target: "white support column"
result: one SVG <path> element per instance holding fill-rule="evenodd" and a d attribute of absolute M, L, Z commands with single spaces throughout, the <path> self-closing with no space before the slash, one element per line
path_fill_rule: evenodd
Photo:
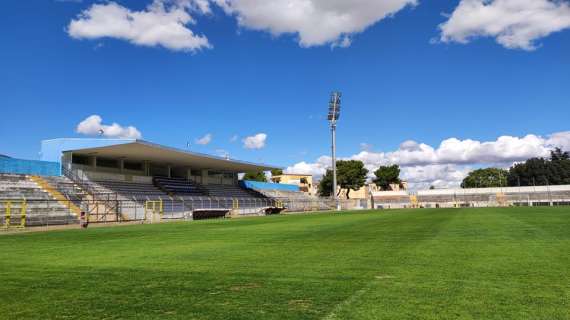
<path fill-rule="evenodd" d="M 168 174 L 168 178 L 171 178 L 172 176 L 172 168 L 169 164 L 167 167 Z"/>
<path fill-rule="evenodd" d="M 208 170 L 206 169 L 202 169 L 201 172 L 201 176 L 202 182 L 200 183 L 204 184 L 208 184 L 209 182 L 208 176 L 209 178 L 208 174 Z"/>

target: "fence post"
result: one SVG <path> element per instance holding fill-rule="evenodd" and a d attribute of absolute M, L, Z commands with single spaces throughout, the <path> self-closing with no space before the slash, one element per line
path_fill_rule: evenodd
<path fill-rule="evenodd" d="M 21 227 L 24 228 L 25 228 L 26 224 L 27 210 L 27 203 L 24 199 L 23 202 L 21 204 Z"/>
<path fill-rule="evenodd" d="M 46 208 L 47 216 L 45 218 L 46 229 L 49 229 L 50 218 L 51 210 L 50 205 L 48 200 L 46 200 Z"/>
<path fill-rule="evenodd" d="M 7 201 L 6 204 L 5 222 L 5 227 L 8 228 L 10 227 L 11 221 L 11 202 L 9 201 Z"/>
<path fill-rule="evenodd" d="M 532 207 L 532 203 L 530 197 L 530 193 L 527 193 L 528 205 L 530 207 Z"/>

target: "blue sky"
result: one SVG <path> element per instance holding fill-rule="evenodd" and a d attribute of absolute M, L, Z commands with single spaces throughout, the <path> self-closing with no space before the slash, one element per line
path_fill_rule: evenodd
<path fill-rule="evenodd" d="M 92 9 L 94 4 L 106 7 L 110 2 L 41 0 L 37 1 L 4 0 L 0 5 L 0 29 L 4 30 L 0 53 L 0 152 L 14 157 L 38 159 L 39 140 L 60 137 L 81 137 L 75 127 L 88 116 L 99 115 L 104 123 L 136 127 L 145 140 L 182 148 L 190 141 L 192 150 L 214 154 L 228 152 L 233 158 L 264 162 L 314 172 L 324 169 L 317 159 L 329 153 L 329 131 L 325 116 L 329 92 L 336 89 L 343 91 L 343 112 L 339 128 L 338 154 L 342 157 L 364 157 L 371 166 L 393 161 L 409 167 L 407 173 L 413 181 L 414 170 L 427 170 L 425 166 L 444 166 L 455 178 L 434 175 L 422 182 L 439 180 L 454 183 L 471 167 L 497 163 L 506 164 L 528 155 L 541 154 L 554 141 L 570 145 L 570 136 L 552 134 L 569 131 L 570 107 L 570 24 L 550 27 L 539 21 L 514 35 L 492 33 L 487 21 L 480 21 L 477 29 L 469 29 L 461 21 L 473 18 L 466 4 L 459 1 L 390 0 L 403 3 L 388 17 L 363 17 L 366 8 L 353 12 L 349 22 L 339 22 L 340 35 L 319 33 L 318 21 L 301 22 L 309 25 L 274 24 L 266 19 L 256 20 L 245 0 L 219 0 L 210 2 L 208 13 L 176 3 L 184 0 L 163 0 L 166 10 L 179 6 L 196 21 L 180 25 L 207 39 L 209 47 L 173 49 L 171 42 L 139 43 L 113 34 L 94 36 L 83 29 L 71 35 L 71 21 L 94 22 L 78 15 Z M 441 160 L 444 156 L 424 161 L 407 162 L 394 155 L 399 151 L 421 152 L 421 142 L 439 152 L 441 142 L 451 138 L 486 143 L 499 153 L 503 150 L 497 139 L 503 136 L 515 137 L 512 155 L 482 155 L 464 159 Z M 149 11 L 152 1 L 113 1 L 116 6 L 133 13 Z M 243 139 L 261 133 L 267 136 L 260 149 L 246 149 Z M 563 2 L 548 12 L 570 20 L 568 5 Z M 537 136 L 536 149 L 528 150 L 524 138 L 529 134 Z M 482 8 L 516 16 L 499 5 L 507 0 L 496 0 L 496 7 Z M 532 27 L 544 31 L 530 40 L 520 38 L 521 34 L 533 34 Z M 410 149 L 402 148 L 401 144 L 409 139 L 418 143 Z M 209 133 L 212 141 L 205 145 L 195 143 Z M 189 2 L 209 3 L 205 0 L 185 0 Z M 446 32 L 437 26 L 448 23 Z"/>

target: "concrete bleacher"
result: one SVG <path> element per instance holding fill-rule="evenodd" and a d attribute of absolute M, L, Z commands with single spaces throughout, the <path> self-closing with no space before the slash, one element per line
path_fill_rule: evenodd
<path fill-rule="evenodd" d="M 97 191 L 102 194 L 109 193 L 114 193 L 126 200 L 151 200 L 168 198 L 168 194 L 158 188 L 150 183 L 133 182 L 113 181 L 94 181 Z"/>
<path fill-rule="evenodd" d="M 332 204 L 329 199 L 320 198 L 313 196 L 301 191 L 298 186 L 285 184 L 256 182 L 252 181 L 243 181 L 242 183 L 244 187 L 249 188 L 263 195 L 268 198 L 278 201 L 289 211 L 305 211 L 328 210 L 332 209 Z"/>
<path fill-rule="evenodd" d="M 197 196 L 205 196 L 206 192 L 203 187 L 193 182 L 186 179 L 180 178 L 154 177 L 153 182 L 156 187 L 170 194 L 184 195 Z"/>
<path fill-rule="evenodd" d="M 82 201 L 86 200 L 86 193 L 72 181 L 68 178 L 64 176 L 47 176 L 42 178 L 70 201 L 71 201 L 80 208 Z"/>
<path fill-rule="evenodd" d="M 45 200 L 50 199 L 49 195 L 40 188 L 37 184 L 30 180 L 25 175 L 7 174 L 0 174 L 0 199 L 14 199 L 12 200 L 20 199 L 41 200 Z"/>
<path fill-rule="evenodd" d="M 176 178 L 154 177 L 151 183 L 131 182 L 111 180 L 97 181 L 93 181 L 97 186 L 99 192 L 104 193 L 116 193 L 124 199 L 133 200 L 177 199 L 196 199 L 221 198 L 264 198 L 266 197 L 253 190 L 249 190 L 235 185 L 228 185 L 214 184 L 202 185 L 183 179 Z"/>
<path fill-rule="evenodd" d="M 202 186 L 208 195 L 212 197 L 231 198 L 265 198 L 263 195 L 253 190 L 249 190 L 236 185 L 227 185 L 211 184 Z"/>
<path fill-rule="evenodd" d="M 12 224 L 19 223 L 20 210 L 24 199 L 27 207 L 26 214 L 26 226 L 65 224 L 77 223 L 77 217 L 64 205 L 50 196 L 50 194 L 42 189 L 38 184 L 31 180 L 26 175 L 10 174 L 0 174 L 0 224 L 4 225 L 7 207 L 9 201 L 12 215 Z"/>
<path fill-rule="evenodd" d="M 120 204 L 123 215 L 133 219 L 140 219 L 145 211 L 146 201 L 153 201 L 162 200 L 162 208 L 166 218 L 171 219 L 179 218 L 198 211 L 210 210 L 214 209 L 228 212 L 237 207 L 241 210 L 257 208 L 263 208 L 273 205 L 272 201 L 252 190 L 247 190 L 235 185 L 223 185 L 215 184 L 203 185 L 183 179 L 177 178 L 154 177 L 146 182 L 139 178 L 136 182 L 109 180 L 90 181 L 95 185 L 95 189 L 103 193 L 115 193 L 118 200 L 123 200 Z M 241 199 L 236 204 L 235 199 Z"/>

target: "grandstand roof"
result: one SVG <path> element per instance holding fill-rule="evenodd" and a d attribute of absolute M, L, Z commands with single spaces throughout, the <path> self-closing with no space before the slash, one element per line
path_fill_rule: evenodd
<path fill-rule="evenodd" d="M 197 153 L 140 140 L 132 140 L 125 143 L 121 143 L 69 150 L 64 150 L 64 152 L 71 152 L 75 154 L 94 155 L 98 157 L 119 158 L 123 158 L 131 160 L 164 163 L 175 166 L 186 166 L 198 169 L 207 169 L 239 172 L 260 171 L 267 171 L 281 168 L 264 164 L 260 164 L 224 158 L 205 154 Z"/>

